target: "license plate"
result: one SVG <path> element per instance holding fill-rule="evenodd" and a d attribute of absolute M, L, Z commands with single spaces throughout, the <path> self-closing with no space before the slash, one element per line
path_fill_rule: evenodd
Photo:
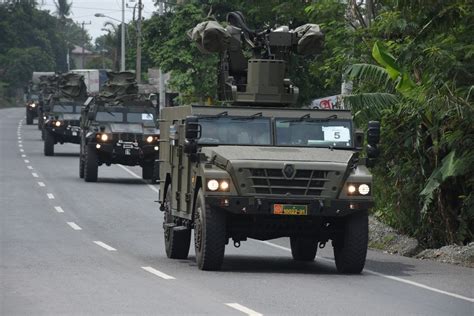
<path fill-rule="evenodd" d="M 129 149 L 125 149 L 125 155 L 131 155 L 131 150 Z"/>
<path fill-rule="evenodd" d="M 72 136 L 76 136 L 79 134 L 77 132 L 73 131 L 72 134 Z"/>
<path fill-rule="evenodd" d="M 307 215 L 307 205 L 301 205 L 281 204 L 274 204 L 273 207 L 273 214 L 280 215 Z"/>

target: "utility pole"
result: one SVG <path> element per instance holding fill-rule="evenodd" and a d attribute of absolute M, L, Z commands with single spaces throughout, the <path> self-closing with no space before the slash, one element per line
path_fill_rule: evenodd
<path fill-rule="evenodd" d="M 82 23 L 81 21 L 82 29 L 82 68 L 85 68 L 85 47 L 84 49 L 85 43 L 85 32 L 84 25 L 90 25 L 91 23 L 91 21 L 90 21 L 87 23 L 83 21 Z M 69 66 L 68 67 L 69 69 Z"/>
<path fill-rule="evenodd" d="M 159 110 L 163 109 L 166 105 L 166 92 L 165 85 L 164 74 L 160 66 L 159 71 Z M 164 4 L 161 0 L 159 3 L 159 16 L 162 16 L 164 13 Z"/>
<path fill-rule="evenodd" d="M 138 0 L 138 10 L 137 31 L 137 37 L 136 58 L 136 79 L 137 83 L 141 83 L 141 35 L 142 5 L 142 0 Z"/>
<path fill-rule="evenodd" d="M 125 26 L 125 0 L 122 0 L 122 10 L 121 29 L 121 65 L 120 69 L 122 72 L 125 71 Z"/>

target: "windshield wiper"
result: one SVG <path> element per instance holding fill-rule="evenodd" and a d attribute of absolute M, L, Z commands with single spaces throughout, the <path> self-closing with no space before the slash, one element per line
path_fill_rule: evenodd
<path fill-rule="evenodd" d="M 333 119 L 337 119 L 339 117 L 335 114 L 325 118 L 311 118 L 309 113 L 304 115 L 299 118 L 289 120 L 281 121 L 281 123 L 286 123 L 301 122 L 305 121 L 306 122 L 322 122 L 329 121 Z"/>
<path fill-rule="evenodd" d="M 259 113 L 256 113 L 252 115 L 244 117 L 233 117 L 232 120 L 251 120 L 262 117 L 263 115 L 263 113 L 261 112 L 257 112 Z"/>
<path fill-rule="evenodd" d="M 203 116 L 199 116 L 199 119 L 211 119 L 218 118 L 226 116 L 228 116 L 228 112 L 226 111 L 219 113 L 215 115 Z"/>

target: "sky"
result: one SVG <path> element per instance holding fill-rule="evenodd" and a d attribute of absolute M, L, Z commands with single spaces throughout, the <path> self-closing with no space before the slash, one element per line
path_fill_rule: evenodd
<path fill-rule="evenodd" d="M 116 24 L 121 20 L 121 16 L 122 0 L 69 0 L 72 1 L 72 6 L 70 18 L 79 23 L 85 22 L 87 23 L 91 22 L 91 25 L 84 25 L 93 39 L 93 44 L 96 37 L 98 37 L 106 33 L 102 31 L 103 25 L 107 20 Z M 149 18 L 154 12 L 158 10 L 154 5 L 154 0 L 141 0 L 144 6 L 142 15 L 146 18 Z M 125 22 L 127 23 L 133 19 L 133 6 L 137 4 L 139 0 L 125 0 L 125 4 L 130 8 L 125 7 Z M 38 6 L 43 10 L 49 10 L 52 14 L 57 10 L 53 0 L 39 0 L 40 5 Z M 116 21 L 107 17 L 103 18 L 95 17 L 94 13 L 102 13 L 118 20 Z"/>

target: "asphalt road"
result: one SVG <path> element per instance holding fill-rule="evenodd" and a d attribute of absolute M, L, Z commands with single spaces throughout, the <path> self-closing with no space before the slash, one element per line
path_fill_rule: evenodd
<path fill-rule="evenodd" d="M 331 246 L 321 249 L 314 264 L 292 262 L 288 240 L 281 239 L 265 242 L 250 240 L 237 249 L 228 244 L 222 272 L 207 272 L 198 270 L 195 264 L 193 246 L 188 260 L 170 260 L 165 257 L 161 215 L 156 204 L 158 187 L 143 183 L 140 178 L 141 169 L 118 166 L 100 167 L 98 183 L 85 183 L 78 175 L 78 144 L 57 145 L 55 157 L 45 157 L 37 125 L 25 126 L 24 109 L 0 109 L 0 315 L 98 315 L 119 314 L 152 315 L 412 315 L 474 315 L 474 270 L 450 265 L 412 259 L 369 251 L 365 271 L 360 275 L 338 275 L 332 260 Z"/>

